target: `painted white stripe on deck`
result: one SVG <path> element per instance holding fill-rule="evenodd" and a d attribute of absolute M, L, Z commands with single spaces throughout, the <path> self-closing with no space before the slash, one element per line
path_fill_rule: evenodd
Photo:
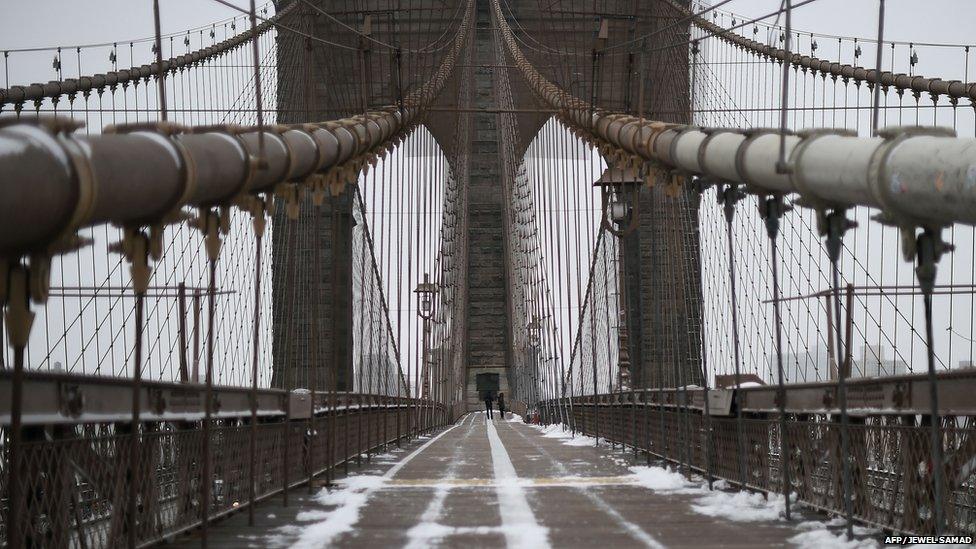
<path fill-rule="evenodd" d="M 539 525 L 529 504 L 507 451 L 491 421 L 486 421 L 487 434 L 490 445 L 494 475 L 496 482 L 496 491 L 503 530 L 508 548 L 551 548 L 548 536 L 548 529 Z"/>
<path fill-rule="evenodd" d="M 409 541 L 405 549 L 424 549 L 435 546 L 445 537 L 458 533 L 457 529 L 439 524 L 438 521 L 443 513 L 444 503 L 453 486 L 450 482 L 434 483 L 435 492 L 433 497 L 420 518 L 420 522 L 409 530 L 407 534 Z M 476 424 L 473 418 L 466 418 L 460 423 L 468 427 L 461 440 L 454 448 L 451 460 L 443 480 L 456 480 L 455 476 L 458 466 L 458 459 L 464 447 L 463 443 L 470 435 Z"/>
<path fill-rule="evenodd" d="M 446 430 L 434 437 L 412 452 L 402 460 L 386 472 L 383 477 L 387 479 L 391 478 L 395 475 L 405 466 L 418 455 L 438 440 L 455 429 L 457 427 L 461 425 L 461 423 L 456 423 Z"/>
<path fill-rule="evenodd" d="M 588 499 L 602 511 L 612 518 L 617 524 L 623 528 L 636 540 L 651 549 L 662 549 L 666 547 L 637 525 L 628 520 L 601 497 L 592 491 L 577 485 L 578 491 Z M 554 458 L 540 445 L 517 428 L 511 427 L 514 431 L 533 446 L 553 463 L 560 475 L 564 477 L 570 477 L 569 470 L 559 461 Z"/>
<path fill-rule="evenodd" d="M 360 519 L 360 511 L 366 504 L 372 493 L 381 487 L 411 461 L 434 443 L 460 425 L 456 424 L 429 440 L 405 457 L 380 477 L 372 476 L 376 481 L 360 491 L 350 490 L 344 502 L 337 508 L 329 512 L 329 516 L 323 521 L 304 528 L 300 537 L 292 545 L 292 549 L 319 549 L 330 546 L 339 535 L 353 530 Z M 356 475 L 359 481 L 370 479 L 371 475 Z"/>

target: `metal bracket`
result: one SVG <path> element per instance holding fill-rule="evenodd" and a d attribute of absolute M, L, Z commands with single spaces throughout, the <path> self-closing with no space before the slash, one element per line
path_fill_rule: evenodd
<path fill-rule="evenodd" d="M 792 206 L 785 204 L 781 194 L 768 195 L 765 199 L 760 199 L 758 205 L 760 216 L 764 219 L 768 235 L 771 240 L 775 240 L 778 235 L 780 227 L 780 220 L 785 213 L 792 210 Z"/>
<path fill-rule="evenodd" d="M 734 216 L 734 208 L 735 204 L 747 195 L 734 183 L 718 183 L 717 194 L 718 203 L 723 205 L 724 213 L 727 222 L 731 223 Z"/>
<path fill-rule="evenodd" d="M 58 391 L 59 409 L 62 416 L 73 418 L 79 418 L 83 411 L 85 402 L 84 395 L 77 383 L 65 383 L 63 382 L 58 384 L 59 392 Z"/>
<path fill-rule="evenodd" d="M 19 262 L 0 263 L 0 274 L 4 275 L 0 283 L 5 289 L 1 295 L 4 306 L 4 317 L 9 341 L 12 346 L 22 348 L 26 346 L 35 315 L 30 308 L 30 302 L 29 279 L 31 275 L 28 268 Z"/>
<path fill-rule="evenodd" d="M 158 256 L 152 254 L 152 249 L 161 253 L 162 230 L 151 231 L 149 234 L 137 227 L 124 227 L 122 240 L 108 246 L 109 251 L 122 254 L 129 263 L 133 289 L 136 294 L 144 294 L 147 290 L 152 274 L 152 268 L 149 263 L 150 256 L 158 260 Z M 153 246 L 153 240 L 159 243 Z"/>

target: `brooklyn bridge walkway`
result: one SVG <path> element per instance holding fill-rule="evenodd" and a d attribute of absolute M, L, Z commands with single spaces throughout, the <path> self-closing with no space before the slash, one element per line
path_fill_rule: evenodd
<path fill-rule="evenodd" d="M 0 2 L 0 438 L 0 548 L 135 549 L 164 543 L 194 547 L 765 547 L 876 549 L 885 535 L 976 537 L 976 61 L 976 3 L 800 0 L 229 0 L 89 2 Z M 548 426 L 484 417 L 478 403 L 501 395 L 514 411 Z"/>
<path fill-rule="evenodd" d="M 244 512 L 211 526 L 210 547 L 503 547 L 733 547 L 818 546 L 825 541 L 840 543 L 840 530 L 833 531 L 813 516 L 794 516 L 790 523 L 780 517 L 782 502 L 773 498 L 767 503 L 759 494 L 725 492 L 717 482 L 715 491 L 658 466 L 646 466 L 643 454 L 635 458 L 631 451 L 560 430 L 556 425 L 546 430 L 524 424 L 518 417 L 488 422 L 483 412 L 466 415 L 454 425 L 402 446 L 349 465 L 349 473 L 329 487 L 317 484 L 310 493 L 300 487 L 287 508 L 280 505 L 280 495 L 257 508 L 255 527 L 247 526 Z M 186 536 L 178 547 L 199 547 L 199 539 Z"/>

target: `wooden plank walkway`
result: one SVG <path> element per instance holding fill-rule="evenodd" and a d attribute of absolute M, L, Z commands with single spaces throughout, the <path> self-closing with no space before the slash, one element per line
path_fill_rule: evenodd
<path fill-rule="evenodd" d="M 210 526 L 210 547 L 432 547 L 778 547 L 796 546 L 788 540 L 800 534 L 797 524 L 775 519 L 775 509 L 767 505 L 763 512 L 773 512 L 772 519 L 745 522 L 707 515 L 700 502 L 710 497 L 699 488 L 652 490 L 649 486 L 681 479 L 658 468 L 633 468 L 632 455 L 589 443 L 545 436 L 541 430 L 514 420 L 487 422 L 483 412 L 467 415 L 456 425 L 370 460 L 359 467 L 351 464 L 349 477 L 340 479 L 335 489 L 316 488 L 311 496 L 305 486 L 292 491 L 291 506 L 281 507 L 280 496 L 258 505 L 256 526 L 248 528 L 244 512 Z M 199 547 L 199 538 L 193 534 L 176 541 L 178 547 Z M 719 494 L 736 506 L 733 495 Z"/>

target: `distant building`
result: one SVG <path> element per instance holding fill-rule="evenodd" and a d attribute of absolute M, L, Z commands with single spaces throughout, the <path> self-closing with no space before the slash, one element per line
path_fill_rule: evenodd
<path fill-rule="evenodd" d="M 880 377 L 909 374 L 907 362 L 896 357 L 886 357 L 889 349 L 882 344 L 875 345 L 864 345 L 861 350 L 860 357 L 853 362 L 851 377 Z"/>
<path fill-rule="evenodd" d="M 884 371 L 891 373 L 887 375 L 904 375 L 909 373 L 907 364 L 905 361 L 897 359 L 884 361 Z"/>
<path fill-rule="evenodd" d="M 808 383 L 829 380 L 831 376 L 829 360 L 826 351 L 813 350 L 794 353 L 785 353 L 783 357 L 785 383 Z M 767 371 L 772 373 L 774 379 L 766 380 L 770 382 L 775 382 L 778 368 L 775 352 L 768 359 L 769 364 Z"/>

